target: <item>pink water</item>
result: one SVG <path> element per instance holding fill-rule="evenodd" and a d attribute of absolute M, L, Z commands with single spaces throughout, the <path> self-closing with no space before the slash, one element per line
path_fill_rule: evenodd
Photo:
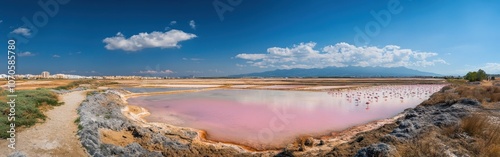
<path fill-rule="evenodd" d="M 277 148 L 284 147 L 288 143 L 293 142 L 296 137 L 303 135 L 310 135 L 314 136 L 327 134 L 333 131 L 341 131 L 350 127 L 382 119 L 393 117 L 407 108 L 414 107 L 444 86 L 442 85 L 408 85 L 404 86 L 384 86 L 370 87 L 353 90 L 328 91 L 322 92 L 292 91 L 257 90 L 218 90 L 190 93 L 166 95 L 147 96 L 129 99 L 130 104 L 146 108 L 152 114 L 146 118 L 148 121 L 168 123 L 178 126 L 195 128 L 207 131 L 207 138 L 211 140 L 237 143 L 258 149 Z"/>

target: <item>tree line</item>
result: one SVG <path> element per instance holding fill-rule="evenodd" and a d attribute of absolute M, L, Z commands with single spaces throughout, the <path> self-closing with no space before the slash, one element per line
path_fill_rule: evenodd
<path fill-rule="evenodd" d="M 480 69 L 477 71 L 469 72 L 464 76 L 464 80 L 465 79 L 471 82 L 478 81 L 480 81 L 488 79 L 488 76 L 484 70 Z"/>

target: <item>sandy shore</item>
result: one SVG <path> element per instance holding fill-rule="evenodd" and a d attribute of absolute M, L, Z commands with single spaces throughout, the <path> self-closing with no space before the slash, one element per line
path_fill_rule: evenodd
<path fill-rule="evenodd" d="M 77 126 L 73 121 L 78 117 L 76 109 L 85 98 L 85 91 L 77 91 L 69 93 L 60 96 L 62 101 L 66 104 L 56 107 L 50 111 L 46 112 L 47 118 L 45 122 L 37 124 L 20 132 L 17 132 L 16 137 L 16 151 L 19 151 L 30 157 L 41 157 L 62 156 L 66 157 L 70 156 L 74 157 L 85 156 L 89 156 L 84 151 L 76 134 L 77 130 Z M 2 139 L 0 142 L 1 147 L 0 150 L 0 154 L 6 155 L 14 152 L 15 151 L 7 147 L 9 141 Z"/>

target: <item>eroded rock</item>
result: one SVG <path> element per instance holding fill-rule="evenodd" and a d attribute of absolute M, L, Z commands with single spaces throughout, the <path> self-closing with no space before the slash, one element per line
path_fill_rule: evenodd
<path fill-rule="evenodd" d="M 395 147 L 387 144 L 385 143 L 376 143 L 378 144 L 373 144 L 367 147 L 362 148 L 356 153 L 355 157 L 390 157 L 399 156 L 399 155 Z"/>

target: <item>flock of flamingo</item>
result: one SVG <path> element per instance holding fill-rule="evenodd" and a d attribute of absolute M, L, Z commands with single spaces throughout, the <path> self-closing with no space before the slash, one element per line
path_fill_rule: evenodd
<path fill-rule="evenodd" d="M 361 104 L 366 104 L 366 110 L 369 110 L 371 104 L 383 101 L 387 102 L 389 100 L 399 99 L 401 103 L 410 98 L 427 99 L 431 95 L 436 92 L 440 90 L 444 85 L 394 85 L 390 86 L 379 86 L 363 87 L 352 89 L 343 89 L 331 91 L 328 91 L 328 94 L 334 97 L 339 98 L 345 99 L 348 103 L 354 103 L 357 107 Z"/>

